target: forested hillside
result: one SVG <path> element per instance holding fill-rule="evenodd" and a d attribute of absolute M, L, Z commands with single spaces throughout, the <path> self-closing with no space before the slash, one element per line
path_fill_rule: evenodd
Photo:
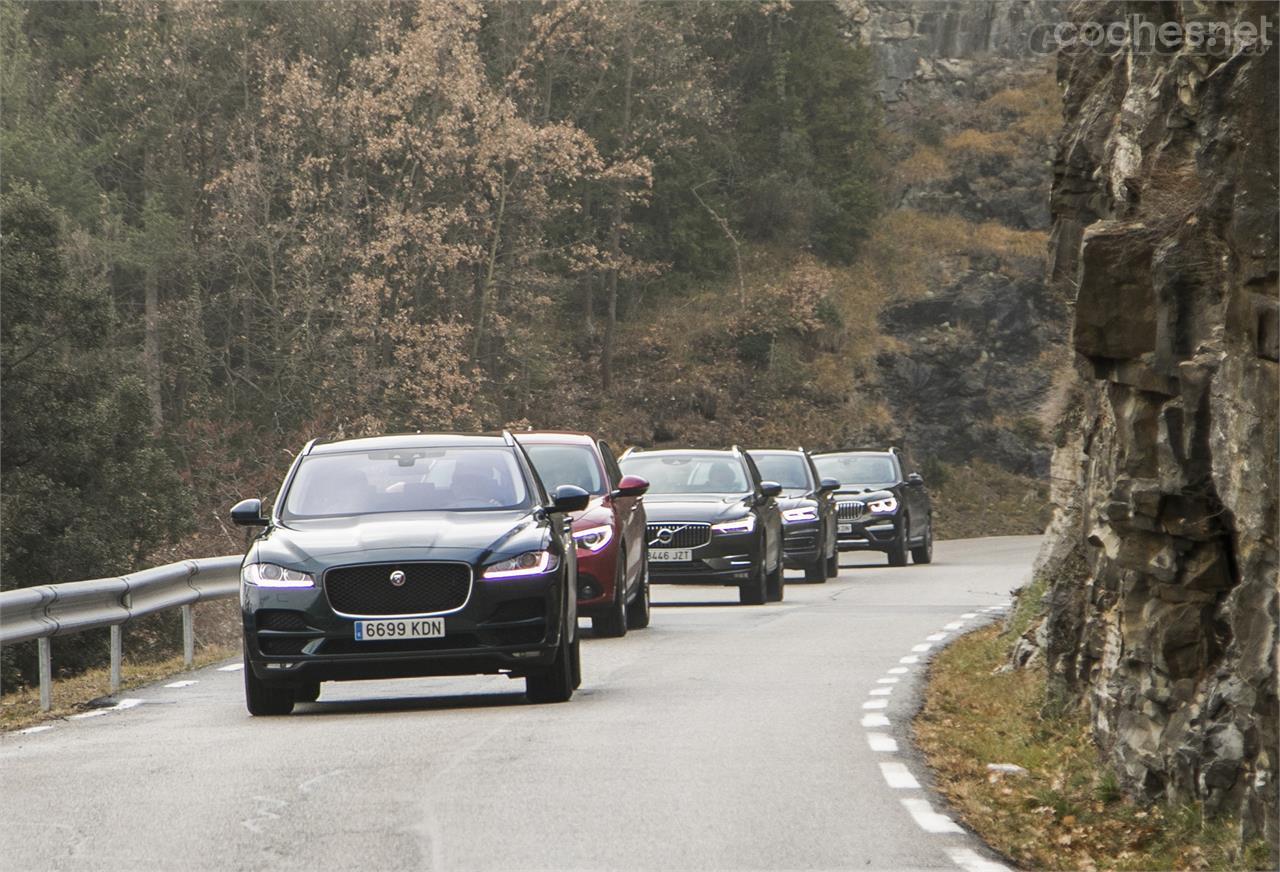
<path fill-rule="evenodd" d="M 997 215 L 950 215 L 966 177 L 993 178 L 1008 149 L 1046 149 L 1057 100 L 1045 70 L 966 97 L 982 110 L 928 108 L 915 125 L 886 124 L 875 47 L 850 7 L 824 3 L 2 3 L 1 10 L 4 256 L 4 587 L 116 573 L 156 560 L 234 551 L 243 543 L 220 519 L 236 497 L 270 494 L 293 452 L 311 437 L 423 429 L 563 427 L 601 431 L 619 443 L 798 444 L 819 448 L 909 440 L 953 532 L 1034 531 L 1048 438 L 1036 423 L 1037 403 L 1055 362 L 1041 338 L 1006 361 L 999 344 L 1057 315 L 1005 304 L 1035 295 L 1045 236 L 1038 226 Z M 968 373 L 968 396 L 982 396 L 1031 372 L 984 422 L 959 421 L 947 382 L 921 380 L 921 371 Z M 994 281 L 1002 309 L 993 315 L 955 287 Z"/>

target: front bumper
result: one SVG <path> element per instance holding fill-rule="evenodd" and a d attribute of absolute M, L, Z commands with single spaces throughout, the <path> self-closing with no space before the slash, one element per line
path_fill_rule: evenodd
<path fill-rule="evenodd" d="M 445 634 L 442 638 L 358 641 L 354 637 L 354 619 L 335 615 L 321 586 L 305 589 L 274 589 L 242 584 L 241 601 L 247 665 L 261 680 L 296 682 L 511 672 L 518 675 L 552 662 L 564 628 L 563 578 L 559 572 L 530 578 L 488 581 L 476 577 L 469 599 L 461 609 L 444 615 Z M 377 620 L 379 615 L 367 615 L 364 619 Z"/>
<path fill-rule="evenodd" d="M 801 569 L 823 556 L 820 551 L 820 522 L 816 520 L 783 525 L 783 538 L 784 566 L 791 569 Z"/>
<path fill-rule="evenodd" d="M 839 551 L 873 550 L 888 551 L 900 537 L 900 518 L 896 516 L 871 516 L 855 521 L 839 520 L 837 528 L 837 542 Z"/>
<path fill-rule="evenodd" d="M 762 558 L 759 552 L 759 540 L 757 534 L 753 532 L 740 534 L 712 534 L 711 539 L 704 545 L 691 549 L 692 560 L 678 562 L 656 561 L 651 558 L 649 563 L 650 583 L 675 584 L 718 584 L 736 586 L 748 582 Z"/>
<path fill-rule="evenodd" d="M 578 588 L 580 595 L 577 601 L 579 615 L 583 617 L 592 617 L 606 613 L 615 601 L 615 584 L 616 562 L 619 556 L 619 550 L 616 546 L 616 542 L 611 542 L 603 549 L 595 554 L 582 550 L 578 551 Z"/>

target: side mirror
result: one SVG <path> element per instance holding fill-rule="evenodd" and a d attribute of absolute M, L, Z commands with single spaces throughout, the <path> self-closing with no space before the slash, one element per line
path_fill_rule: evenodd
<path fill-rule="evenodd" d="M 243 500 L 233 506 L 230 513 L 233 523 L 240 526 L 268 526 L 269 520 L 262 515 L 262 503 L 260 499 L 253 498 Z"/>
<path fill-rule="evenodd" d="M 590 496 L 586 490 L 574 485 L 563 484 L 556 487 L 550 508 L 552 512 L 561 513 L 569 513 L 584 510 L 590 502 Z"/>
<path fill-rule="evenodd" d="M 908 475 L 907 480 L 908 484 L 915 486 L 923 486 L 924 482 L 921 475 L 914 472 Z"/>
<path fill-rule="evenodd" d="M 779 483 L 771 481 L 762 481 L 760 488 L 760 492 L 763 497 L 767 498 L 780 496 L 783 487 Z"/>
<path fill-rule="evenodd" d="M 621 497 L 636 497 L 643 496 L 647 491 L 649 487 L 649 481 L 637 475 L 624 475 L 620 481 L 618 487 L 614 492 L 614 496 Z"/>
<path fill-rule="evenodd" d="M 836 479 L 828 477 L 822 479 L 819 483 L 819 487 L 818 489 L 820 493 L 827 493 L 839 490 L 841 483 Z"/>

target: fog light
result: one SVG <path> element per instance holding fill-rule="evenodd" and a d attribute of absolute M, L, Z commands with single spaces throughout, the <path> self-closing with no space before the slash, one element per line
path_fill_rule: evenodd
<path fill-rule="evenodd" d="M 593 599 L 599 596 L 601 592 L 600 588 L 596 585 L 588 582 L 582 585 L 579 592 L 579 599 Z"/>
<path fill-rule="evenodd" d="M 266 663 L 267 669 L 290 669 L 292 668 L 297 664 L 290 662 L 281 663 L 277 662 Z"/>
<path fill-rule="evenodd" d="M 536 651 L 521 651 L 517 652 L 513 652 L 512 656 L 519 658 L 526 658 L 538 656 L 540 652 Z"/>

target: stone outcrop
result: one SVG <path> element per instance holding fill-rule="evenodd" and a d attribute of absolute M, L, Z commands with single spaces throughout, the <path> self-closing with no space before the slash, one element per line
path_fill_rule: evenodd
<path fill-rule="evenodd" d="M 1277 310 L 1277 47 L 1237 45 L 1219 53 L 1187 45 L 1164 53 L 1140 50 L 1131 41 L 1112 54 L 1079 48 L 1058 56 L 1067 125 L 1059 138 L 1053 182 L 1051 281 L 1075 289 L 1073 340 L 1080 377 L 1052 464 L 1056 514 L 1039 567 L 1051 579 L 1043 650 L 1058 699 L 1088 704 L 1096 738 L 1130 792 L 1143 798 L 1202 802 L 1208 811 L 1240 815 L 1244 838 L 1264 837 L 1276 847 L 1278 814 L 1277 587 L 1277 398 L 1280 394 Z M 1123 21 L 1134 15 L 1184 25 L 1194 20 L 1270 22 L 1271 40 L 1280 42 L 1276 6 L 1262 3 L 1075 3 L 1066 11 L 1072 21 Z"/>
<path fill-rule="evenodd" d="M 1044 248 L 1037 238 L 1049 230 L 1048 196 L 1052 137 L 1058 116 L 1050 63 L 1032 53 L 1031 29 L 1057 21 L 1058 5 L 1044 0 L 846 0 L 843 5 L 857 37 L 873 53 L 892 159 L 898 168 L 891 197 L 898 213 L 944 219 L 935 226 L 917 227 L 904 219 L 905 231 L 937 236 L 924 246 L 932 268 L 921 287 L 894 289 L 902 298 L 888 304 L 880 320 L 885 333 L 902 342 L 878 360 L 879 377 L 902 432 L 896 436 L 918 451 L 958 465 L 981 459 L 1018 474 L 1042 478 L 1047 472 L 1051 447 L 1036 423 L 1036 411 L 1050 383 L 1054 362 L 1049 351 L 1066 344 L 1066 301 L 1046 284 Z M 1004 230 L 1024 236 L 1019 250 L 983 243 Z M 1020 133 L 1033 113 L 1049 118 L 1049 126 Z M 947 235 L 972 233 L 969 243 Z"/>

